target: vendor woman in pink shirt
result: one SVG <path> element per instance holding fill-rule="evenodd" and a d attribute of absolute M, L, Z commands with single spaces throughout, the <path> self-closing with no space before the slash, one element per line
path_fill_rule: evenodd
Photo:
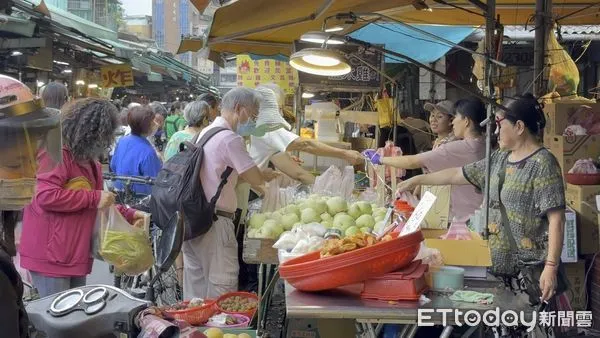
<path fill-rule="evenodd" d="M 485 155 L 485 144 L 484 129 L 479 125 L 486 117 L 486 107 L 479 99 L 472 98 L 457 101 L 454 107 L 455 115 L 452 123 L 454 134 L 459 140 L 443 144 L 428 152 L 408 156 L 388 157 L 381 157 L 372 150 L 368 150 L 363 153 L 373 164 L 381 164 L 404 169 L 426 168 L 430 172 L 434 172 L 449 168 L 458 167 L 481 160 Z M 465 219 L 472 215 L 476 209 L 480 207 L 483 199 L 483 195 L 471 186 L 452 186 L 450 204 L 450 218 Z"/>
<path fill-rule="evenodd" d="M 62 110 L 63 162 L 51 168 L 51 159 L 45 151 L 38 155 L 39 166 L 37 176 L 36 192 L 31 204 L 24 209 L 23 226 L 19 251 L 21 259 L 21 266 L 31 272 L 34 286 L 43 297 L 86 284 L 86 276 L 91 272 L 93 261 L 91 250 L 92 237 L 98 209 L 109 207 L 115 203 L 115 195 L 103 190 L 102 167 L 98 160 L 114 141 L 114 134 L 118 125 L 118 109 L 106 99 L 87 98 L 68 103 Z M 118 206 L 121 213 L 132 223 L 143 216 L 142 212 Z"/>

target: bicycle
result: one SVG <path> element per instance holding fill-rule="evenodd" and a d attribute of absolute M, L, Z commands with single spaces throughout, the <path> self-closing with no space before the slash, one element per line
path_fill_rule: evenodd
<path fill-rule="evenodd" d="M 173 263 L 165 272 L 158 272 L 156 264 L 148 271 L 140 275 L 135 276 L 121 275 L 115 272 L 114 279 L 114 286 L 119 288 L 139 298 L 145 298 L 155 303 L 160 306 L 165 305 L 171 305 L 183 300 L 182 289 L 177 278 L 177 273 Z M 122 204 L 134 209 L 150 213 L 150 195 L 142 195 L 136 194 L 133 190 L 133 184 L 154 185 L 154 179 L 150 177 L 128 176 L 122 176 L 104 172 L 103 177 L 105 181 L 119 181 L 123 182 L 123 189 L 109 188 L 110 191 L 116 194 L 116 199 L 117 203 Z M 158 261 L 159 254 L 158 250 L 162 235 L 162 230 L 151 220 L 150 230 L 149 234 L 155 260 Z M 154 285 L 153 290 L 149 290 L 150 284 Z M 111 273 L 114 269 L 111 265 Z"/>

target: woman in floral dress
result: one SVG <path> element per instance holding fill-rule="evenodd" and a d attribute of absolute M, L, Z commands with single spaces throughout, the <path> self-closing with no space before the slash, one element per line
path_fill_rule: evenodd
<path fill-rule="evenodd" d="M 498 112 L 496 120 L 500 149 L 491 155 L 490 208 L 488 229 L 492 260 L 491 273 L 501 276 L 516 276 L 518 271 L 517 261 L 541 261 L 545 263 L 539 282 L 543 300 L 550 300 L 556 293 L 558 268 L 562 249 L 564 232 L 565 192 L 561 169 L 555 157 L 539 143 L 538 135 L 546 124 L 542 107 L 530 93 L 508 103 L 507 111 Z M 485 183 L 485 159 L 462 167 L 448 169 L 434 173 L 415 177 L 400 184 L 399 192 L 408 191 L 418 185 L 470 184 L 481 190 Z M 518 247 L 518 253 L 512 253 L 505 226 L 509 226 Z M 506 211 L 507 222 L 502 222 L 501 205 Z"/>

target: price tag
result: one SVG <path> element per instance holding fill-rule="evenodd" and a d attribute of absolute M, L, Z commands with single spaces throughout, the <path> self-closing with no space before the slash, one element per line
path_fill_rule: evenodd
<path fill-rule="evenodd" d="M 403 236 L 417 231 L 420 227 L 420 225 L 423 221 L 435 202 L 437 197 L 430 192 L 426 192 L 420 201 L 415 210 L 401 231 L 400 236 Z"/>

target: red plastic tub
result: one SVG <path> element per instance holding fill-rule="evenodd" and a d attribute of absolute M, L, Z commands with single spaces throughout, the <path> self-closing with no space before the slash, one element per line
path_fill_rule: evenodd
<path fill-rule="evenodd" d="M 402 270 L 386 274 L 380 277 L 373 278 L 365 281 L 362 293 L 361 298 L 382 300 L 391 301 L 414 301 L 419 300 L 420 296 L 428 289 L 425 278 L 425 274 L 428 270 L 429 266 L 417 260 Z"/>
<path fill-rule="evenodd" d="M 252 318 L 258 307 L 259 298 L 256 294 L 245 292 L 230 292 L 232 293 L 227 293 L 219 297 L 216 302 L 216 306 L 219 312 L 236 315 L 243 315 L 249 318 Z M 247 312 L 243 312 L 227 311 L 220 307 L 221 303 L 225 299 L 236 296 L 244 298 L 248 298 L 257 301 L 257 307 L 252 310 Z"/>
<path fill-rule="evenodd" d="M 567 183 L 575 185 L 596 185 L 600 184 L 600 174 L 568 174 L 570 173 L 566 174 L 566 179 Z"/>
<path fill-rule="evenodd" d="M 206 300 L 204 306 L 195 307 L 187 309 L 179 310 L 168 310 L 164 312 L 176 319 L 185 321 L 192 325 L 196 326 L 201 325 L 207 322 L 210 318 L 217 313 L 217 309 L 216 304 L 214 300 Z M 186 305 L 189 304 L 189 301 L 181 302 Z"/>
<path fill-rule="evenodd" d="M 361 282 L 397 270 L 410 264 L 418 253 L 423 238 L 423 234 L 419 231 L 408 235 L 342 254 L 321 259 L 318 251 L 287 261 L 280 266 L 279 270 L 280 276 L 297 289 L 303 291 L 318 291 L 336 288 L 342 286 Z"/>

